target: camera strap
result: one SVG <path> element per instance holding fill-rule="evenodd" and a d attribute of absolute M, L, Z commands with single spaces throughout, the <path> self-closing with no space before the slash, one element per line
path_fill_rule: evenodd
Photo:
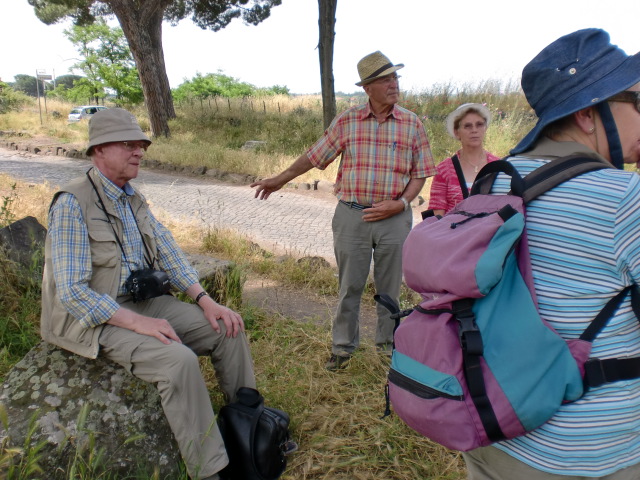
<path fill-rule="evenodd" d="M 115 229 L 114 225 L 98 190 L 90 175 L 90 171 L 94 168 L 92 167 L 85 173 L 92 186 L 98 198 L 98 200 L 108 222 L 111 227 L 117 242 L 122 252 L 124 259 L 128 267 L 130 263 L 128 260 L 121 241 Z M 145 241 L 144 236 L 140 230 L 137 219 L 127 198 L 127 202 L 137 228 L 140 235 L 145 252 L 144 259 L 149 268 L 153 268 L 155 262 L 155 258 L 152 258 L 150 251 Z M 130 266 L 129 269 L 131 271 Z"/>

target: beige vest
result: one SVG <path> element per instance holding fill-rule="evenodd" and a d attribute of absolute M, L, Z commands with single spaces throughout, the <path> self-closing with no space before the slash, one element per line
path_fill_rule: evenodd
<path fill-rule="evenodd" d="M 72 193 L 80 205 L 85 223 L 87 227 L 91 253 L 92 276 L 88 287 L 101 294 L 107 294 L 115 299 L 118 293 L 121 271 L 121 251 L 111 226 L 107 222 L 96 193 L 86 175 L 72 181 L 54 195 L 51 205 L 55 203 L 59 195 L 64 192 Z M 51 259 L 51 237 L 47 235 L 45 246 L 45 262 L 42 289 L 41 333 L 43 340 L 85 357 L 96 358 L 99 350 L 98 340 L 102 327 L 86 328 L 70 315 L 59 299 L 54 282 Z M 153 256 L 157 258 L 157 249 L 150 222 L 148 205 L 137 191 L 129 199 L 133 211 L 145 241 Z M 119 238 L 123 240 L 123 224 L 104 191 L 97 171 L 94 167 L 89 173 L 111 218 Z"/>

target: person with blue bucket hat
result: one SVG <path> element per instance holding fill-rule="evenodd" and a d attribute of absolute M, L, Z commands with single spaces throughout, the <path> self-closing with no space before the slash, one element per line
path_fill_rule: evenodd
<path fill-rule="evenodd" d="M 523 176 L 554 159 L 571 155 L 596 158 L 612 167 L 586 173 L 565 182 L 529 203 L 527 207 L 527 231 L 534 281 L 540 313 L 563 338 L 577 339 L 607 302 L 623 289 L 640 283 L 640 178 L 636 172 L 624 171 L 624 164 L 640 164 L 640 54 L 630 55 L 611 43 L 608 33 L 600 29 L 588 28 L 563 36 L 544 48 L 523 70 L 521 85 L 528 101 L 538 117 L 536 125 L 511 151 L 510 161 Z M 605 384 L 590 387 L 578 401 L 564 404 L 548 422 L 529 434 L 463 453 L 470 480 L 565 480 L 576 479 L 638 480 L 640 476 L 640 364 L 634 357 L 640 357 L 640 325 L 629 294 L 593 343 L 592 358 L 622 359 L 626 366 L 622 373 L 601 371 Z M 500 175 L 494 185 L 492 193 L 505 193 L 510 189 L 508 176 Z"/>

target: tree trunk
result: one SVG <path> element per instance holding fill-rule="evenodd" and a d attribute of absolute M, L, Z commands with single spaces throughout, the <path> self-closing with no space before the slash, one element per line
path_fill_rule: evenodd
<path fill-rule="evenodd" d="M 162 15 L 160 15 L 160 21 L 154 23 L 151 27 L 157 26 L 157 31 L 153 31 L 151 34 L 152 47 L 155 55 L 154 61 L 157 66 L 157 70 L 166 111 L 167 117 L 170 119 L 176 118 L 176 115 L 168 77 L 166 73 L 166 67 L 162 43 Z"/>
<path fill-rule="evenodd" d="M 321 78 L 323 109 L 323 120 L 325 129 L 329 126 L 331 122 L 336 115 L 336 101 L 334 87 L 333 66 L 332 68 L 335 33 L 335 17 L 337 4 L 337 0 L 318 0 L 319 10 L 319 54 Z"/>
<path fill-rule="evenodd" d="M 170 132 L 167 119 L 176 117 L 172 99 L 163 56 L 161 33 L 163 14 L 171 0 L 109 0 L 108 3 L 118 19 L 136 63 L 139 74 L 150 122 L 152 136 L 169 136 Z"/>

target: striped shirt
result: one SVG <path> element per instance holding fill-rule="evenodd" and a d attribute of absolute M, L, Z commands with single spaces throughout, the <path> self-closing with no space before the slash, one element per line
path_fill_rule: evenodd
<path fill-rule="evenodd" d="M 92 260 L 87 227 L 79 204 L 72 194 L 62 193 L 50 210 L 48 224 L 48 233 L 51 238 L 51 258 L 58 297 L 66 309 L 87 329 L 104 323 L 110 319 L 119 307 L 116 301 L 107 294 L 101 294 L 88 287 L 92 276 Z M 124 234 L 120 240 L 123 247 L 119 295 L 127 294 L 124 284 L 131 271 L 147 267 L 144 245 L 128 200 L 128 196 L 139 195 L 128 183 L 122 190 L 99 172 L 105 194 L 102 201 L 112 203 L 119 217 L 123 220 Z M 182 291 L 200 280 L 198 275 L 177 245 L 171 234 L 149 211 L 149 217 L 157 246 L 158 257 L 153 268 L 165 271 L 168 275 L 172 286 Z"/>
<path fill-rule="evenodd" d="M 395 104 L 387 119 L 379 123 L 370 108 L 370 104 L 366 103 L 349 109 L 337 117 L 319 140 L 305 153 L 312 164 L 319 169 L 324 169 L 342 153 L 342 157 L 334 188 L 339 200 L 367 205 L 386 200 L 399 198 L 411 178 L 425 178 L 435 174 L 435 168 L 425 128 L 415 114 Z"/>
<path fill-rule="evenodd" d="M 608 169 L 584 174 L 553 189 L 528 204 L 526 225 L 535 285 L 541 315 L 565 338 L 577 338 L 610 298 L 626 286 L 640 282 L 640 177 L 635 173 Z M 552 474 L 597 477 L 606 475 L 640 462 L 640 380 L 610 383 L 591 389 L 579 400 L 562 406 L 549 422 L 527 435 L 496 444 L 498 448 L 533 467 Z M 640 356 L 640 326 L 627 297 L 619 309 L 593 343 L 592 358 L 619 358 Z M 536 158 L 569 147 L 565 154 L 585 152 L 585 147 L 572 143 L 563 145 L 545 140 L 532 152 L 510 159 L 523 176 L 548 161 Z M 495 185 L 494 192 L 505 192 L 509 189 L 506 177 L 501 175 Z"/>

